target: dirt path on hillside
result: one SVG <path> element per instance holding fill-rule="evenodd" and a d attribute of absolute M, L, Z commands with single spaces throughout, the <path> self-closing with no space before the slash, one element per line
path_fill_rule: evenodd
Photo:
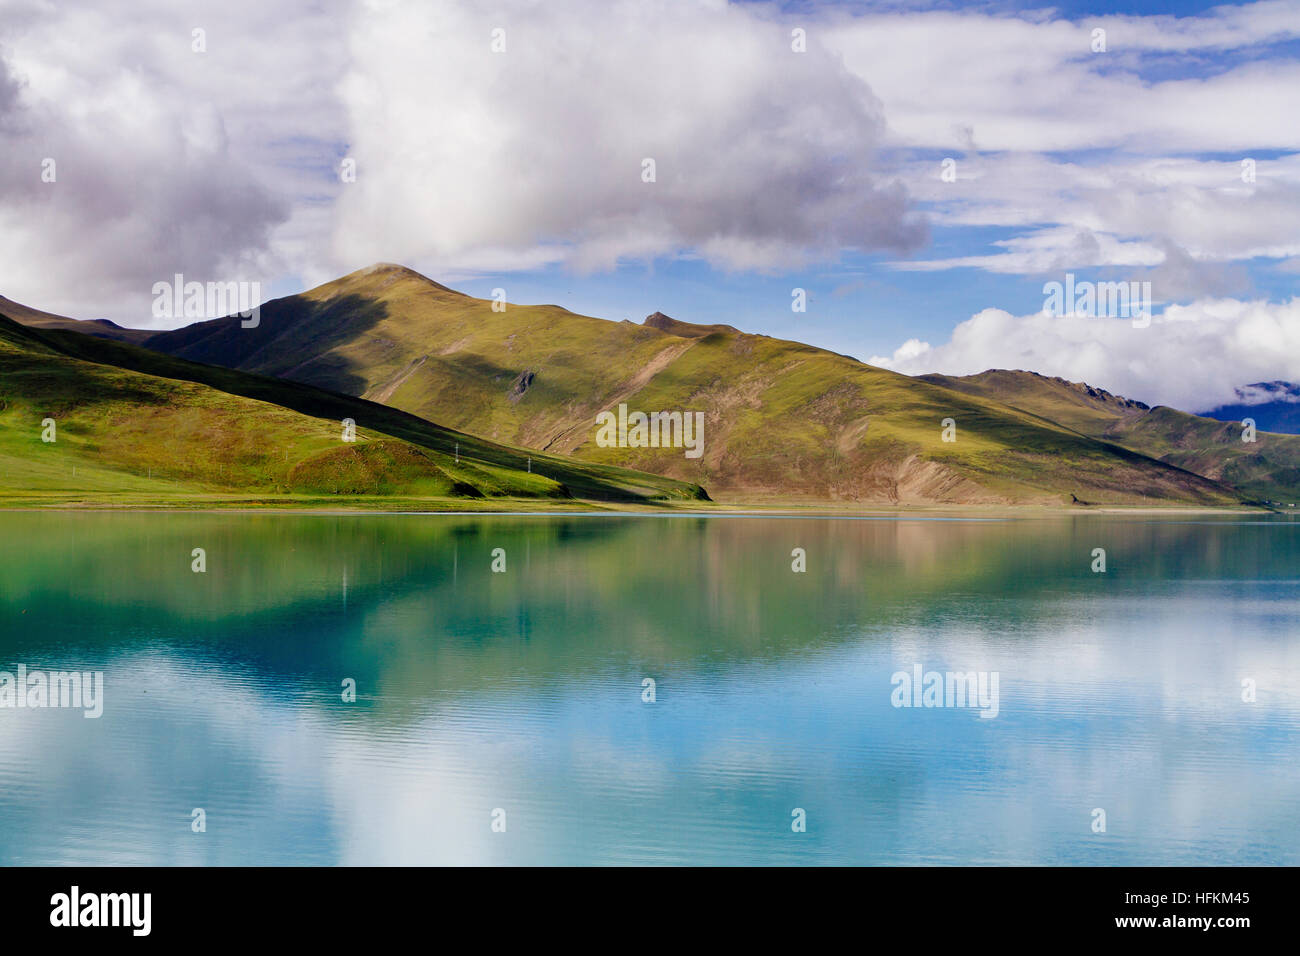
<path fill-rule="evenodd" d="M 389 383 L 383 386 L 371 396 L 362 396 L 381 404 L 386 404 L 397 389 L 416 371 L 426 362 L 429 356 L 425 355 L 412 362 Z"/>
<path fill-rule="evenodd" d="M 581 405 L 572 413 L 575 419 L 547 441 L 542 450 L 570 455 L 587 437 L 586 428 L 595 426 L 595 416 L 598 411 L 614 408 L 643 388 L 657 375 L 688 350 L 697 344 L 698 339 L 689 339 L 676 343 L 671 343 L 658 352 L 625 383 L 613 391 L 609 397 L 599 402 Z"/>

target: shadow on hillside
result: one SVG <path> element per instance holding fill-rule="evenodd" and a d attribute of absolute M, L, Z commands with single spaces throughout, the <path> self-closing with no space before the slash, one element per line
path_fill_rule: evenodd
<path fill-rule="evenodd" d="M 353 364 L 327 353 L 334 347 L 376 327 L 389 313 L 386 305 L 377 300 L 354 294 L 319 303 L 296 298 L 275 299 L 262 305 L 255 327 L 245 325 L 252 320 L 235 315 L 153 335 L 144 343 L 145 347 L 193 361 L 279 377 L 359 397 L 368 386 Z"/>
<path fill-rule="evenodd" d="M 657 493 L 689 497 L 689 487 L 672 480 L 577 461 L 563 457 L 530 453 L 444 427 L 402 410 L 296 380 L 230 369 L 222 363 L 200 362 L 157 348 L 143 348 L 125 343 L 91 337 L 68 330 L 34 330 L 0 319 L 0 339 L 6 334 L 73 358 L 169 379 L 200 383 L 227 393 L 262 401 L 316 418 L 334 420 L 353 419 L 359 428 L 374 430 L 450 456 L 462 457 L 511 470 L 534 470 L 559 483 L 569 494 L 593 500 L 655 502 L 644 497 Z M 203 335 L 186 342 L 172 341 L 177 350 L 211 355 L 221 342 L 209 338 L 232 335 L 228 325 L 203 331 Z M 269 339 L 266 330 L 239 328 L 240 333 L 257 333 L 268 342 L 289 333 L 282 329 Z M 365 321 L 372 323 L 384 315 L 382 306 L 368 312 Z"/>

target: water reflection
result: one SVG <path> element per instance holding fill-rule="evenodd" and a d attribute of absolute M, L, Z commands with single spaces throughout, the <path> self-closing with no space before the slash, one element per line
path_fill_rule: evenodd
<path fill-rule="evenodd" d="M 0 710 L 0 863 L 626 863 L 1195 863 L 1300 862 L 1300 770 L 1294 758 L 1300 722 L 1300 656 L 1292 635 L 1300 598 L 1300 539 L 1289 520 L 1150 520 L 1097 516 L 990 521 L 754 519 L 735 518 L 0 514 L 0 668 L 104 669 L 108 685 L 104 718 L 88 722 L 78 712 Z M 984 721 L 971 709 L 894 709 L 890 674 L 913 667 L 1000 674 L 1000 715 Z M 207 833 L 190 832 L 193 807 L 206 809 Z M 808 832 L 790 832 L 794 807 L 807 810 Z M 190 571 L 192 548 L 206 549 L 207 573 Z M 1107 549 L 1107 573 L 1090 572 L 1095 547 Z M 807 573 L 791 572 L 793 548 L 806 549 Z M 1107 833 L 1091 832 L 1093 808 L 1106 809 Z M 490 571 L 494 548 L 506 551 L 506 573 Z M 340 699 L 343 679 L 356 680 L 358 701 Z M 506 811 L 506 833 L 489 828 L 496 808 Z M 655 680 L 656 702 L 642 703 L 644 678 Z M 1256 702 L 1242 702 L 1242 681 L 1255 681 Z"/>

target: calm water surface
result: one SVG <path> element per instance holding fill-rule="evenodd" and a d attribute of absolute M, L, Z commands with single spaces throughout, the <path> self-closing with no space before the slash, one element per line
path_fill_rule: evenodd
<path fill-rule="evenodd" d="M 1300 864 L 1300 530 L 1290 518 L 1157 519 L 1093 516 L 996 520 L 564 517 L 0 514 L 0 669 L 104 671 L 104 716 L 87 720 L 79 710 L 0 708 L 0 864 L 282 864 L 799 863 Z M 921 669 L 998 674 L 998 716 L 988 720 L 974 707 L 893 707 L 891 675 Z M 807 572 L 791 571 L 793 548 L 806 549 Z M 206 550 L 206 573 L 191 571 L 193 548 Z M 1093 573 L 1093 548 L 1106 549 L 1107 572 Z M 206 811 L 206 833 L 191 832 L 193 809 Z M 806 832 L 792 832 L 793 809 L 806 811 Z M 506 572 L 491 572 L 495 548 L 505 549 Z M 356 680 L 357 701 L 343 702 L 344 679 Z M 1106 832 L 1093 833 L 1094 809 L 1105 810 Z M 505 811 L 506 832 L 492 832 L 496 809 Z M 655 681 L 655 702 L 643 702 L 644 679 Z"/>

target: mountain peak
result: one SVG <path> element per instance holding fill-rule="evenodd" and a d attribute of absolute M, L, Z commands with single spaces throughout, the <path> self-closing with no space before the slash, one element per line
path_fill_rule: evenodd
<path fill-rule="evenodd" d="M 358 270 L 354 275 L 395 273 L 405 277 L 428 278 L 413 270 L 398 263 L 385 262 L 377 262 Z"/>
<path fill-rule="evenodd" d="M 661 312 L 657 311 L 644 319 L 644 325 L 679 337 L 692 338 L 701 338 L 714 333 L 739 333 L 738 329 L 729 325 L 721 324 L 704 325 L 685 322 L 670 317 Z"/>
<path fill-rule="evenodd" d="M 396 263 L 386 262 L 377 262 L 346 275 L 325 285 L 330 286 L 343 283 L 371 283 L 378 282 L 385 286 L 400 281 L 414 281 L 433 287 L 439 290 L 459 295 L 464 295 L 408 267 Z"/>

